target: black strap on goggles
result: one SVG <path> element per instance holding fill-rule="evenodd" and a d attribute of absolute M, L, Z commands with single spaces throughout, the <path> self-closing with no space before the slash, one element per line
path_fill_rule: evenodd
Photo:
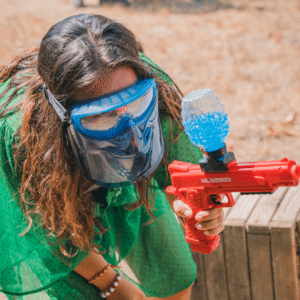
<path fill-rule="evenodd" d="M 43 93 L 46 100 L 47 99 L 52 106 L 63 123 L 65 123 L 70 124 L 71 120 L 69 116 L 68 112 L 62 105 L 53 95 L 49 90 L 44 82 L 42 88 L 43 89 Z"/>

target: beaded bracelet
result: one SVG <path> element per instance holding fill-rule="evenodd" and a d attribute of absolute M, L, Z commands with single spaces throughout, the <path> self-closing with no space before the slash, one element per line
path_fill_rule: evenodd
<path fill-rule="evenodd" d="M 102 270 L 92 277 L 93 278 L 89 280 L 88 283 L 91 284 L 95 282 L 97 280 L 104 274 L 106 273 L 109 267 L 115 268 L 119 268 L 118 267 L 110 264 L 106 264 L 108 265 Z"/>
<path fill-rule="evenodd" d="M 120 280 L 121 280 L 121 275 L 123 275 L 119 272 L 118 272 L 116 277 L 114 281 L 111 286 L 106 290 L 108 291 L 101 292 L 100 295 L 102 298 L 106 298 L 112 293 L 113 293 L 118 285 Z"/>

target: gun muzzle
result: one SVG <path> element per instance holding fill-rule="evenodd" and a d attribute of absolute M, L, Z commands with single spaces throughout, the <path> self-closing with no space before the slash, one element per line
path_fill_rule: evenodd
<path fill-rule="evenodd" d="M 292 165 L 291 171 L 291 175 L 294 177 L 292 178 L 299 179 L 300 177 L 300 165 L 295 165 L 293 167 Z"/>

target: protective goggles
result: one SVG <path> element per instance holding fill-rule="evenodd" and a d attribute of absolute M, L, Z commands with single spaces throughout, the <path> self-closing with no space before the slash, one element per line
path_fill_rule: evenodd
<path fill-rule="evenodd" d="M 128 186 L 146 178 L 155 171 L 162 159 L 164 151 L 164 144 L 159 120 L 157 91 L 154 79 L 144 79 L 116 92 L 76 103 L 71 106 L 71 118 L 66 110 L 55 98 L 45 86 L 44 89 L 45 96 L 49 101 L 62 121 L 69 124 L 67 131 L 77 163 L 82 173 L 91 181 L 103 187 L 114 188 Z"/>
<path fill-rule="evenodd" d="M 125 128 L 132 127 L 141 122 L 151 111 L 155 104 L 157 91 L 156 90 L 156 84 L 154 79 L 145 79 L 136 82 L 129 86 L 116 92 L 102 96 L 82 101 L 80 103 L 76 104 L 71 107 L 71 123 L 74 125 L 75 129 L 85 136 L 99 140 L 105 140 L 110 139 L 122 133 Z"/>

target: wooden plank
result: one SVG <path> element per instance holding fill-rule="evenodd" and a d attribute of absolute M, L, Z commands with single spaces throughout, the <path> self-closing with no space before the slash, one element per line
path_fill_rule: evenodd
<path fill-rule="evenodd" d="M 255 299 L 274 300 L 274 292 L 273 277 L 271 253 L 269 224 L 278 207 L 279 204 L 283 198 L 287 191 L 287 187 L 277 189 L 277 191 L 271 195 L 262 195 L 248 219 L 246 226 L 249 261 L 249 266 L 251 287 L 252 299 L 257 300 Z"/>
<path fill-rule="evenodd" d="M 225 207 L 224 209 L 223 207 L 224 213 L 224 221 L 227 217 L 227 216 L 232 208 L 233 207 Z M 240 193 L 236 192 L 232 193 L 232 195 L 234 199 L 234 200 L 236 204 L 240 196 Z"/>
<path fill-rule="evenodd" d="M 206 278 L 207 292 L 208 300 L 217 300 L 221 299 L 224 300 L 228 300 L 228 292 L 226 272 L 226 267 L 224 255 L 223 236 L 223 232 L 220 235 L 220 243 L 218 248 L 208 255 L 204 255 L 204 265 Z M 224 208 L 224 221 L 230 210 L 232 209 L 228 207 L 229 208 Z M 239 193 L 232 193 L 236 203 L 238 201 Z"/>
<path fill-rule="evenodd" d="M 191 298 L 189 299 L 194 300 L 200 300 L 198 299 L 208 300 L 207 295 L 206 279 L 205 274 L 204 263 L 203 258 L 204 260 L 204 254 L 199 253 L 195 252 L 192 252 L 192 255 L 195 262 L 197 266 L 197 275 L 195 283 L 192 289 Z"/>
<path fill-rule="evenodd" d="M 248 266 L 248 253 L 246 235 L 246 223 L 250 215 L 257 203 L 260 197 L 259 195 L 241 195 L 234 207 L 230 211 L 224 223 L 225 227 L 224 234 L 224 245 L 226 265 L 228 285 L 228 289 L 229 299 L 251 300 L 251 293 L 250 280 Z"/>
<path fill-rule="evenodd" d="M 263 195 L 259 200 L 255 208 L 251 214 L 247 222 L 246 227 L 248 234 L 270 234 L 269 224 L 272 219 L 274 214 L 275 214 L 279 204 L 284 197 L 288 189 L 287 187 L 283 187 L 277 189 L 273 194 L 269 195 Z"/>
<path fill-rule="evenodd" d="M 299 287 L 297 269 L 298 262 L 297 259 L 295 237 L 296 218 L 300 207 L 300 191 L 299 187 L 291 187 L 287 192 L 270 224 L 272 257 L 273 273 L 275 289 L 274 288 L 276 300 L 283 300 L 287 299 L 292 300 L 299 300 Z"/>
<path fill-rule="evenodd" d="M 222 232 L 220 235 L 220 243 L 218 248 L 214 250 L 210 255 L 204 255 L 204 267 L 206 276 L 207 294 L 207 299 L 210 300 L 218 300 L 216 299 L 228 300 L 228 292 L 226 272 L 226 266 L 224 257 L 223 234 Z M 201 299 L 200 297 L 197 299 Z"/>
<path fill-rule="evenodd" d="M 295 246 L 294 236 L 295 232 L 294 228 L 292 223 L 288 222 L 287 224 L 282 224 L 280 228 L 271 228 L 272 261 L 273 265 L 273 271 L 275 291 L 275 296 L 276 300 L 299 300 L 299 290 L 297 274 L 297 266 Z M 283 227 L 286 225 L 286 228 Z"/>
<path fill-rule="evenodd" d="M 279 222 L 284 221 L 290 222 L 289 221 L 295 222 L 297 216 L 300 209 L 300 186 L 296 186 L 298 187 L 290 187 L 287 192 L 279 206 L 272 220 L 273 223 L 277 221 Z"/>
<path fill-rule="evenodd" d="M 245 224 L 258 201 L 260 197 L 261 196 L 256 194 L 254 195 L 241 195 L 236 203 L 230 211 L 225 220 L 226 225 L 230 225 L 232 220 L 243 221 L 245 226 Z"/>
<path fill-rule="evenodd" d="M 251 286 L 251 292 L 253 300 L 274 300 L 274 293 L 272 265 L 270 243 L 270 235 L 259 235 L 247 234 L 248 251 L 249 259 L 249 267 Z"/>

